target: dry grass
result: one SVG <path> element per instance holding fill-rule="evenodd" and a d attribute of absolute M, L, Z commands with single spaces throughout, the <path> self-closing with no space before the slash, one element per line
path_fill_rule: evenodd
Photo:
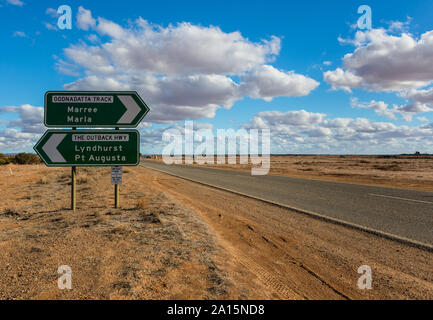
<path fill-rule="evenodd" d="M 136 207 L 134 208 L 139 209 L 145 209 L 147 207 L 148 203 L 149 202 L 145 199 L 139 199 L 136 204 Z"/>
<path fill-rule="evenodd" d="M 124 177 L 124 183 L 121 187 L 120 209 L 113 209 L 113 193 L 110 181 L 110 168 L 78 168 L 78 175 L 80 179 L 77 188 L 77 212 L 68 211 L 70 196 L 70 169 L 41 167 L 38 172 L 31 166 L 16 169 L 17 176 L 0 179 L 0 190 L 7 201 L 0 202 L 0 299 L 224 299 L 229 297 L 230 278 L 216 263 L 214 257 L 219 250 L 211 233 L 193 211 L 181 206 L 163 194 L 149 189 L 148 183 L 143 180 L 142 171 Z M 64 263 L 73 269 L 73 290 L 59 290 L 57 286 L 57 268 Z"/>
<path fill-rule="evenodd" d="M 17 209 L 14 207 L 7 207 L 0 212 L 0 216 L 9 217 L 15 217 L 20 216 Z"/>
<path fill-rule="evenodd" d="M 45 176 L 44 176 L 40 178 L 37 183 L 40 184 L 47 184 L 48 182 L 48 178 Z"/>
<path fill-rule="evenodd" d="M 79 184 L 84 184 L 88 182 L 89 178 L 87 174 L 88 173 L 82 172 L 84 173 L 79 173 L 76 178 L 76 182 Z"/>

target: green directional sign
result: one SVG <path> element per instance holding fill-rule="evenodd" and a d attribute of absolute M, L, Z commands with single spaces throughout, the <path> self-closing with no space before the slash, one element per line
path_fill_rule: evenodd
<path fill-rule="evenodd" d="M 44 122 L 47 127 L 136 127 L 149 111 L 148 107 L 145 103 L 135 91 L 124 91 L 118 92 L 102 91 L 98 92 L 92 91 L 49 91 L 45 93 L 44 112 Z"/>
<path fill-rule="evenodd" d="M 139 164 L 139 134 L 137 130 L 48 130 L 45 133 L 34 147 L 35 150 L 47 166 L 134 166 Z"/>

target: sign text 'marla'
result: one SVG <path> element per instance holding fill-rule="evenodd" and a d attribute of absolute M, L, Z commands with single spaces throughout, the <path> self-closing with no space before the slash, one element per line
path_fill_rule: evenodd
<path fill-rule="evenodd" d="M 139 135 L 138 130 L 48 130 L 42 137 L 35 146 L 34 149 L 42 159 L 47 166 L 136 166 L 139 162 Z"/>
<path fill-rule="evenodd" d="M 48 91 L 45 95 L 44 121 L 47 127 L 136 127 L 148 112 L 149 108 L 135 91 L 108 92 L 82 91 Z"/>

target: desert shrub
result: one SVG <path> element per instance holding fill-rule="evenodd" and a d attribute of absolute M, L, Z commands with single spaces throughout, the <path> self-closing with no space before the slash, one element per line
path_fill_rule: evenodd
<path fill-rule="evenodd" d="M 392 164 L 390 165 L 376 165 L 373 167 L 379 170 L 388 171 L 402 171 L 403 169 L 397 164 Z"/>
<path fill-rule="evenodd" d="M 60 182 L 65 182 L 63 181 L 67 180 L 71 179 L 71 174 L 63 174 L 59 176 L 58 175 L 57 181 Z"/>
<path fill-rule="evenodd" d="M 1 215 L 9 217 L 16 217 L 20 215 L 17 211 L 17 209 L 15 208 L 9 207 L 0 212 L 0 216 Z"/>
<path fill-rule="evenodd" d="M 1 153 L 0 154 L 0 165 L 4 165 L 10 163 L 10 157 L 7 156 Z"/>
<path fill-rule="evenodd" d="M 38 181 L 38 184 L 47 184 L 48 182 L 48 180 L 46 176 L 41 177 Z"/>
<path fill-rule="evenodd" d="M 17 153 L 19 154 L 15 155 L 13 162 L 17 164 L 30 164 L 41 163 L 40 157 L 35 154 L 29 153 Z"/>
<path fill-rule="evenodd" d="M 145 209 L 147 207 L 148 203 L 149 202 L 145 199 L 141 199 L 137 201 L 136 205 L 136 209 Z"/>
<path fill-rule="evenodd" d="M 79 184 L 87 183 L 88 181 L 88 177 L 87 173 L 79 173 L 76 178 L 76 182 Z"/>

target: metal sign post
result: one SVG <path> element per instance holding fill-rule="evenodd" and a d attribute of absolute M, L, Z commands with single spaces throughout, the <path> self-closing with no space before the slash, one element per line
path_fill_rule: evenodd
<path fill-rule="evenodd" d="M 122 185 L 122 167 L 120 166 L 113 166 L 111 172 L 111 181 L 114 186 L 114 198 L 115 208 L 118 208 L 120 205 L 120 201 L 119 203 L 120 197 L 120 193 L 119 195 L 120 187 L 121 183 Z"/>
<path fill-rule="evenodd" d="M 71 189 L 71 210 L 75 211 L 76 209 L 76 168 L 74 165 L 71 169 L 72 180 Z"/>
<path fill-rule="evenodd" d="M 74 166 L 72 166 L 71 171 L 71 179 L 72 177 L 71 186 L 71 210 L 75 211 L 76 209 L 76 167 Z M 73 126 L 72 130 L 76 130 L 75 126 L 74 128 Z"/>

